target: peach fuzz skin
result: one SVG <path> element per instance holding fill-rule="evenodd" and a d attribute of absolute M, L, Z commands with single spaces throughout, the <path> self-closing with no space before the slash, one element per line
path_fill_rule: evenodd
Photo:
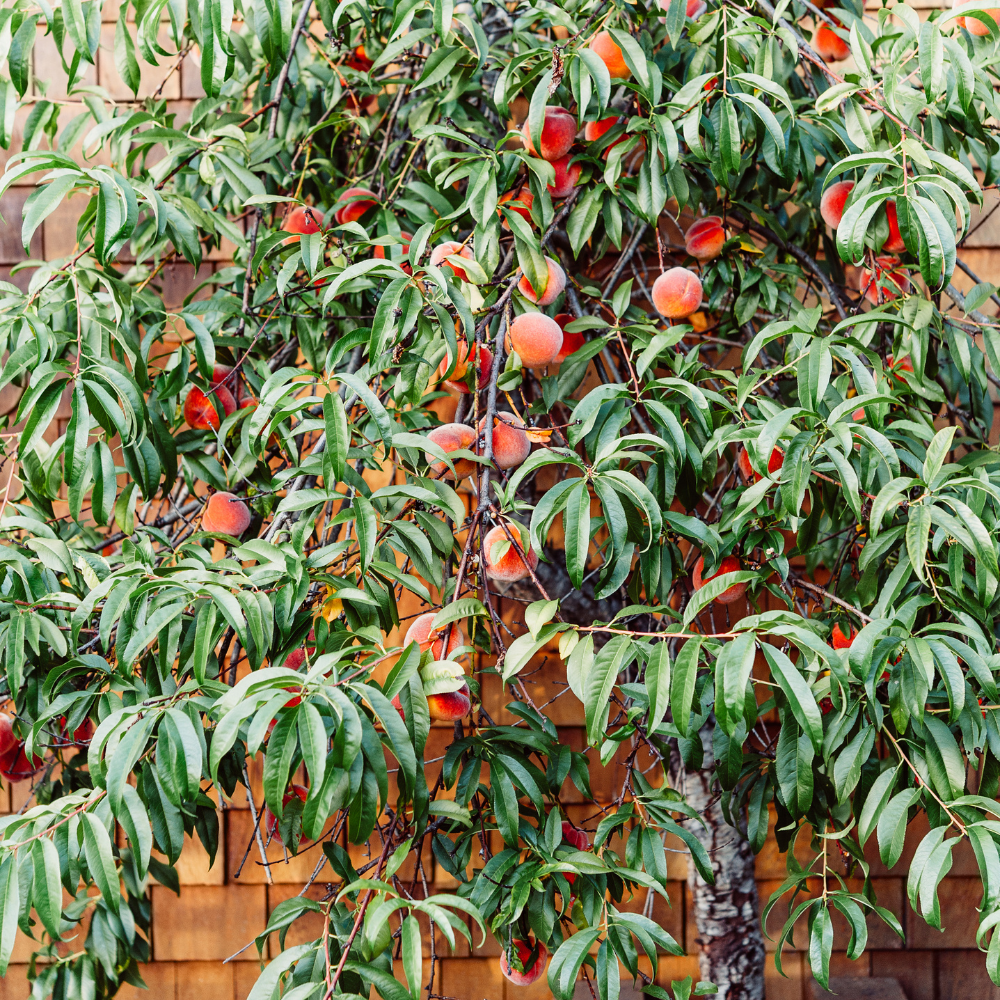
<path fill-rule="evenodd" d="M 586 341 L 582 331 L 567 332 L 566 327 L 576 318 L 568 313 L 559 313 L 554 319 L 563 331 L 563 341 L 558 353 L 554 359 L 555 363 L 560 363 L 583 346 Z"/>
<path fill-rule="evenodd" d="M 906 271 L 896 267 L 899 263 L 898 258 L 890 257 L 876 257 L 874 271 L 866 267 L 860 270 L 860 287 L 866 298 L 873 304 L 891 301 L 909 290 L 910 284 Z"/>
<path fill-rule="evenodd" d="M 697 275 L 688 269 L 680 267 L 674 267 L 657 277 L 652 289 L 653 304 L 660 314 L 669 319 L 686 319 L 699 309 L 702 299 L 702 285 Z"/>
<path fill-rule="evenodd" d="M 738 463 L 739 469 L 746 481 L 759 482 L 763 477 L 752 468 L 749 455 L 745 448 L 741 448 L 738 457 Z M 774 448 L 768 461 L 768 474 L 770 475 L 780 470 L 783 464 L 783 453 L 779 448 Z"/>
<path fill-rule="evenodd" d="M 453 241 L 447 241 L 434 247 L 430 256 L 430 265 L 449 268 L 460 280 L 468 281 L 468 274 L 463 268 L 446 260 L 447 257 L 456 255 L 466 259 L 474 259 L 474 253 L 470 247 Z"/>
<path fill-rule="evenodd" d="M 558 323 L 550 317 L 542 313 L 525 313 L 516 317 L 507 332 L 507 349 L 517 353 L 523 365 L 530 368 L 543 367 L 554 362 L 562 347 L 564 339 L 563 332 Z"/>
<path fill-rule="evenodd" d="M 533 965 L 522 972 L 512 968 L 505 952 L 500 958 L 500 969 L 505 978 L 515 985 L 522 986 L 527 986 L 537 981 L 544 973 L 549 956 L 548 951 L 544 944 L 539 944 L 537 957 Z M 530 959 L 532 948 L 530 944 L 520 939 L 515 939 L 513 943 L 522 965 Z"/>
<path fill-rule="evenodd" d="M 340 224 L 357 221 L 371 208 L 377 204 L 375 193 L 366 188 L 350 187 L 341 194 L 338 200 L 339 206 L 335 213 L 335 221 Z"/>
<path fill-rule="evenodd" d="M 471 426 L 460 423 L 448 423 L 432 429 L 426 436 L 428 440 L 438 445 L 447 453 L 459 450 L 472 450 L 476 440 L 476 432 Z M 475 474 L 477 464 L 468 459 L 460 458 L 453 462 L 456 474 L 454 478 L 444 462 L 427 453 L 425 457 L 429 464 L 432 475 L 445 474 L 445 478 L 453 478 L 462 479 Z"/>
<path fill-rule="evenodd" d="M 546 107 L 541 138 L 541 154 L 536 150 L 530 134 L 527 120 L 522 127 L 522 143 L 529 153 L 549 161 L 559 160 L 568 153 L 575 139 L 577 128 L 576 116 L 562 107 Z"/>
<path fill-rule="evenodd" d="M 621 48 L 614 41 L 608 31 L 601 31 L 596 34 L 592 40 L 589 47 L 604 63 L 611 78 L 626 80 L 631 76 L 631 72 L 624 58 Z"/>
<path fill-rule="evenodd" d="M 713 259 L 719 255 L 726 240 L 726 236 L 721 224 L 721 219 L 717 216 L 709 216 L 698 220 L 688 229 L 685 239 L 685 246 L 688 254 L 701 262 L 706 262 Z"/>
<path fill-rule="evenodd" d="M 248 505 L 228 492 L 218 492 L 211 496 L 204 510 L 202 518 L 202 530 L 239 537 L 249 527 L 251 516 Z"/>
<path fill-rule="evenodd" d="M 450 722 L 465 717 L 471 709 L 471 695 L 467 684 L 463 684 L 461 688 L 456 691 L 433 694 L 426 697 L 429 716 L 432 720 Z M 405 721 L 405 711 L 398 693 L 392 700 L 392 704 L 399 713 L 401 718 Z"/>
<path fill-rule="evenodd" d="M 527 565 L 508 538 L 502 526 L 498 525 L 488 532 L 483 542 L 487 577 L 502 582 L 514 582 L 529 576 L 537 565 L 538 559 L 537 554 L 529 548 L 525 550 Z M 503 543 L 508 543 L 507 551 L 501 556 L 493 557 L 493 549 Z M 510 528 L 512 537 L 520 541 L 518 530 L 516 526 Z"/>
<path fill-rule="evenodd" d="M 197 386 L 193 386 L 186 396 L 183 411 L 186 424 L 194 430 L 218 430 L 221 423 L 221 418 L 215 407 L 213 397 L 218 400 L 226 417 L 232 414 L 237 408 L 237 402 L 232 392 L 225 385 L 221 385 L 212 392 L 207 394 Z"/>
<path fill-rule="evenodd" d="M 840 624 L 834 624 L 831 634 L 831 644 L 835 650 L 845 649 L 850 648 L 857 634 L 853 626 L 849 626 L 847 635 L 843 630 Z"/>
<path fill-rule="evenodd" d="M 317 210 L 309 206 L 297 206 L 288 213 L 281 226 L 282 230 L 294 234 L 282 241 L 283 245 L 293 244 L 299 241 L 300 235 L 316 233 L 322 231 L 322 214 Z"/>
<path fill-rule="evenodd" d="M 437 629 L 432 628 L 436 612 L 429 612 L 416 617 L 407 630 L 403 642 L 404 647 L 416 641 L 421 652 L 430 649 L 435 660 L 449 659 L 454 651 L 465 643 L 465 637 L 458 625 L 451 625 L 446 651 L 444 645 L 444 633 L 448 630 L 447 626 Z"/>
<path fill-rule="evenodd" d="M 567 198 L 575 189 L 581 173 L 581 168 L 579 164 L 570 162 L 572 157 L 569 155 L 552 162 L 555 174 L 555 183 L 546 185 L 551 198 Z"/>
<path fill-rule="evenodd" d="M 699 590 L 709 581 L 721 575 L 739 571 L 740 567 L 739 560 L 733 556 L 727 556 L 720 561 L 717 571 L 713 575 L 703 579 L 702 574 L 704 567 L 704 559 L 700 556 L 694 567 L 693 574 L 694 590 Z M 718 603 L 727 604 L 732 603 L 740 599 L 746 591 L 747 583 L 738 583 L 729 588 L 715 599 Z"/>
<path fill-rule="evenodd" d="M 492 438 L 492 452 L 493 460 L 499 468 L 506 470 L 514 468 L 522 464 L 530 452 L 531 444 L 525 431 L 523 422 L 519 417 L 507 412 L 498 412 L 495 417 Z M 479 433 L 484 435 L 486 427 L 486 415 L 479 422 Z"/>
<path fill-rule="evenodd" d="M 451 390 L 460 394 L 470 394 L 470 389 L 466 382 L 466 377 L 470 366 L 469 359 L 469 348 L 466 341 L 460 340 L 457 346 L 457 358 L 450 379 L 444 380 L 444 385 Z M 477 385 L 479 390 L 484 389 L 489 383 L 491 372 L 493 356 L 489 348 L 484 345 L 478 345 L 477 361 L 478 365 L 478 374 Z M 449 371 L 449 360 L 447 355 L 442 360 L 438 369 L 438 377 L 443 378 Z"/>
<path fill-rule="evenodd" d="M 820 212 L 823 219 L 832 229 L 836 230 L 842 218 L 846 201 L 855 185 L 853 181 L 840 181 L 829 186 L 823 193 L 820 203 Z"/>
<path fill-rule="evenodd" d="M 813 48 L 824 60 L 838 62 L 848 58 L 850 54 L 850 45 L 826 24 L 820 24 L 815 33 L 813 41 Z"/>
<path fill-rule="evenodd" d="M 525 185 L 518 189 L 513 189 L 500 196 L 498 204 L 505 207 L 509 211 L 518 214 L 530 225 L 532 224 L 531 210 L 533 203 L 533 195 L 529 187 Z M 503 216 L 503 213 L 499 207 L 497 211 L 502 220 L 502 227 L 505 231 L 510 229 L 509 224 Z"/>
<path fill-rule="evenodd" d="M 564 290 L 566 283 L 566 275 L 561 265 L 550 257 L 546 257 L 548 273 L 546 283 L 541 295 L 537 294 L 526 275 L 522 274 L 518 282 L 518 290 L 528 301 L 542 307 L 552 304 Z"/>

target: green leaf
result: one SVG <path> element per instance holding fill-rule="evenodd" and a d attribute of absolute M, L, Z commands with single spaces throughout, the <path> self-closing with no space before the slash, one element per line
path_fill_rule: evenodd
<path fill-rule="evenodd" d="M 97 816 L 89 812 L 84 812 L 81 816 L 85 851 L 88 869 L 104 900 L 113 914 L 118 912 L 121 900 L 118 876 L 113 854 L 111 841 L 106 827 Z"/>
<path fill-rule="evenodd" d="M 9 852 L 0 865 L 0 975 L 6 975 L 16 938 L 20 905 L 19 883 L 16 856 Z"/>
<path fill-rule="evenodd" d="M 787 698 L 793 714 L 805 733 L 809 736 L 814 748 L 817 752 L 822 748 L 823 738 L 822 715 L 807 683 L 791 660 L 780 649 L 764 642 L 762 648 L 771 670 L 773 676 L 780 686 L 783 693 Z"/>
<path fill-rule="evenodd" d="M 34 841 L 31 850 L 34 877 L 32 885 L 33 902 L 40 919 L 53 940 L 59 940 L 61 936 L 62 904 L 62 889 L 59 853 L 54 843 L 47 836 Z"/>
<path fill-rule="evenodd" d="M 670 702 L 673 720 L 679 731 L 686 736 L 690 736 L 690 724 L 693 698 L 695 690 L 702 638 L 693 638 L 686 641 L 678 653 L 673 668 L 670 684 Z"/>
<path fill-rule="evenodd" d="M 660 641 L 653 647 L 646 664 L 644 679 L 649 701 L 649 719 L 648 723 L 650 731 L 655 731 L 663 721 L 670 706 L 671 682 L 671 668 L 668 644 Z"/>

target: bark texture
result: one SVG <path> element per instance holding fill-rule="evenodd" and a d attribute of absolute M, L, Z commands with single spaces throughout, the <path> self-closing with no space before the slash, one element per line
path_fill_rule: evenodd
<path fill-rule="evenodd" d="M 685 772 L 682 787 L 688 802 L 706 822 L 707 829 L 698 823 L 686 824 L 709 852 L 716 883 L 708 885 L 690 864 L 688 877 L 698 934 L 700 976 L 718 986 L 717 1000 L 764 1000 L 765 949 L 759 916 L 759 902 L 755 878 L 754 856 L 748 842 L 725 821 L 715 785 L 713 768 Z M 706 763 L 712 760 L 712 735 L 714 723 L 709 723 L 701 732 Z"/>

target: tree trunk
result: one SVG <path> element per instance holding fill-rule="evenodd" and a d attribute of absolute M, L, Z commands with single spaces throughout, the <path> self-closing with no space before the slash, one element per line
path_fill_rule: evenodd
<path fill-rule="evenodd" d="M 705 821 L 706 826 L 696 823 L 686 824 L 708 851 L 716 881 L 714 886 L 707 884 L 690 864 L 688 879 L 698 932 L 700 976 L 718 987 L 717 1000 L 764 1000 L 764 973 L 765 951 L 759 916 L 759 902 L 755 879 L 754 856 L 749 843 L 725 821 L 718 795 L 713 793 L 714 768 L 684 772 L 682 788 L 688 802 Z M 701 730 L 705 762 L 712 760 L 712 735 L 714 723 L 710 723 Z"/>

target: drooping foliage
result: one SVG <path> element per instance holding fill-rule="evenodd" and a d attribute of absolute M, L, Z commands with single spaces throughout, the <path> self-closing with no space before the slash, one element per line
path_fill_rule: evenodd
<path fill-rule="evenodd" d="M 22 242 L 72 194 L 82 206 L 72 257 L 26 264 L 27 288 L 0 284 L 0 386 L 20 392 L 1 434 L 0 654 L 8 717 L 0 722 L 0 772 L 32 791 L 19 813 L 0 818 L 0 972 L 20 927 L 49 961 L 32 966 L 34 996 L 105 997 L 138 978 L 149 953 L 149 879 L 173 887 L 185 833 L 218 850 L 217 795 L 246 796 L 248 759 L 264 759 L 257 843 L 278 836 L 290 852 L 320 840 L 332 895 L 282 902 L 268 925 L 275 941 L 304 913 L 324 914 L 322 937 L 275 953 L 251 996 L 325 1000 L 338 993 L 417 998 L 427 977 L 419 927 L 428 918 L 447 939 L 492 928 L 515 977 L 546 966 L 552 993 L 567 1000 L 582 967 L 603 1000 L 677 942 L 627 900 L 666 890 L 665 834 L 681 838 L 706 881 L 713 873 L 677 775 L 712 766 L 731 823 L 759 851 L 773 810 L 781 848 L 812 843 L 815 860 L 804 868 L 789 852 L 789 877 L 770 905 L 787 905 L 818 980 L 827 983 L 835 910 L 851 925 L 850 956 L 863 952 L 870 915 L 900 926 L 873 894 L 863 847 L 896 864 L 909 820 L 922 811 L 930 822 L 908 872 L 909 902 L 938 925 L 937 889 L 961 840 L 970 840 L 982 872 L 981 935 L 991 976 L 1000 983 L 1000 722 L 997 717 L 1000 461 L 991 438 L 1000 341 L 983 308 L 1000 300 L 958 257 L 998 171 L 997 26 L 981 1 L 922 20 L 903 3 L 865 15 L 855 0 L 824 10 L 799 0 L 497 3 L 454 0 L 122 3 L 112 59 L 134 102 L 85 83 L 102 35 L 98 0 L 14 1 L 0 10 L 0 138 L 14 145 L 0 188 L 29 183 Z M 518 675 L 541 650 L 560 661 L 586 721 L 587 754 L 568 748 Z M 561 790 L 618 759 L 627 779 L 583 833 L 566 820 Z M 177 307 L 164 303 L 163 269 L 233 255 Z M 184 119 L 161 95 L 160 81 L 197 60 L 205 93 Z M 459 885 L 433 895 L 400 866 L 426 849 Z M 429 785 L 424 758 L 432 716 L 455 721 L 454 738 Z M 502 683 L 515 724 L 499 725 L 482 706 L 485 687 Z M 399 643 L 419 605 L 434 616 L 421 635 Z M 344 845 L 369 842 L 373 862 L 357 871 Z M 62 62 L 46 67 L 34 45 L 44 33 Z M 714 988 L 686 981 L 672 986 L 677 999 Z M 45 96 L 57 76 L 71 103 Z M 61 949 L 86 920 L 85 940 Z"/>

